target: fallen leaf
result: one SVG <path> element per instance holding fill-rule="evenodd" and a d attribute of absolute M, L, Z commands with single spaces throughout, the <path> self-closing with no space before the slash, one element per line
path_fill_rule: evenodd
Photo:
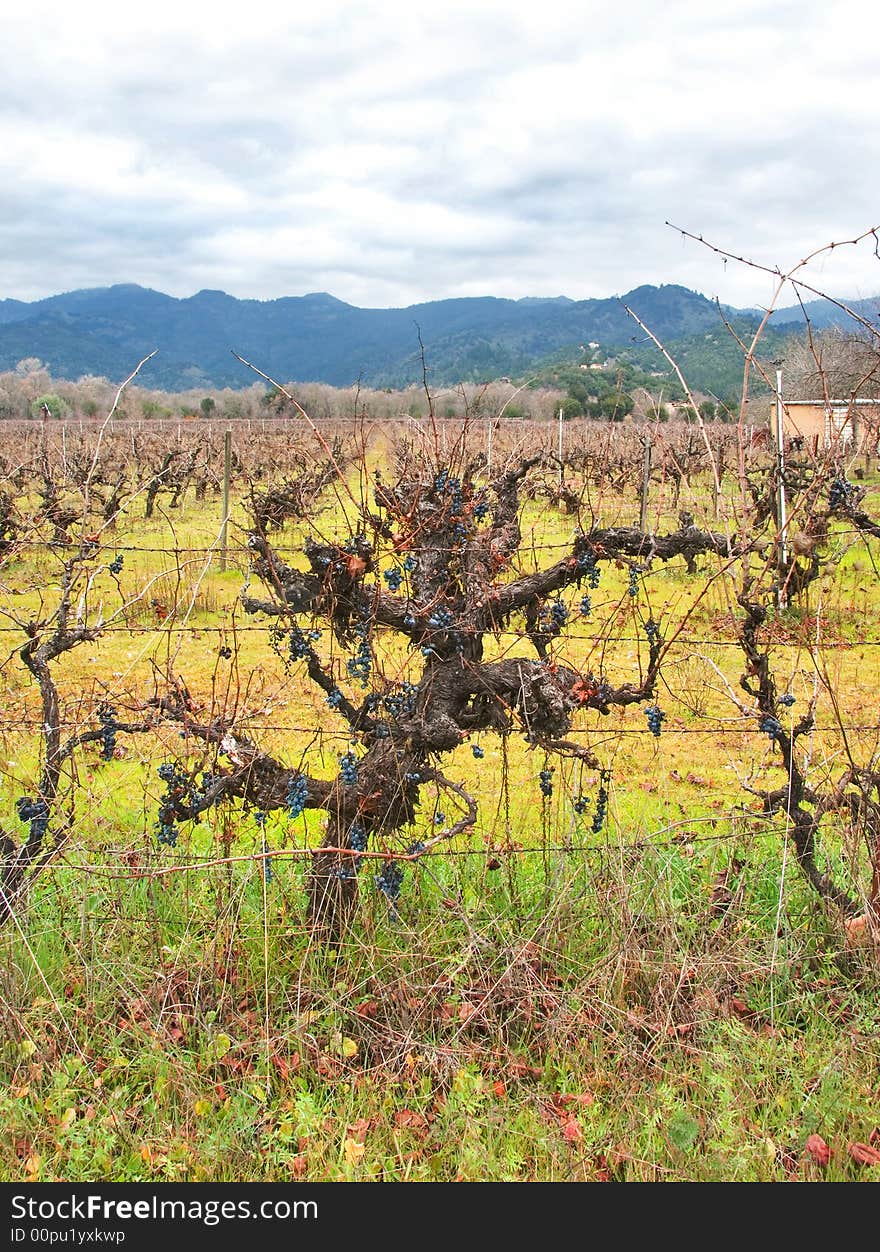
<path fill-rule="evenodd" d="M 405 1109 L 395 1111 L 394 1118 L 394 1122 L 397 1127 L 419 1129 L 424 1128 L 427 1124 L 426 1118 L 417 1111 Z"/>
<path fill-rule="evenodd" d="M 880 1165 L 880 1150 L 862 1142 L 853 1142 L 848 1144 L 848 1151 L 851 1158 L 858 1164 L 869 1166 Z"/>
<path fill-rule="evenodd" d="M 500 1099 L 505 1097 L 507 1093 L 505 1084 L 502 1081 L 498 1080 L 493 1085 L 494 1094 Z"/>
<path fill-rule="evenodd" d="M 571 1117 L 563 1126 L 563 1136 L 567 1142 L 578 1142 L 582 1140 L 583 1134 L 579 1124 L 575 1118 Z"/>
<path fill-rule="evenodd" d="M 831 1157 L 831 1151 L 829 1147 L 822 1137 L 814 1133 L 809 1136 L 805 1145 L 805 1150 L 817 1165 L 824 1168 L 829 1164 Z"/>
<path fill-rule="evenodd" d="M 347 1165 L 355 1168 L 365 1154 L 365 1144 L 358 1141 L 352 1138 L 347 1138 L 344 1142 L 344 1158 Z"/>

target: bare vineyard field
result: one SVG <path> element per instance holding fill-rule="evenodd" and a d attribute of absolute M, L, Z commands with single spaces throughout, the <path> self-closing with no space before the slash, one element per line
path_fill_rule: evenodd
<path fill-rule="evenodd" d="M 510 422 L 492 416 L 476 421 L 13 422 L 0 424 L 0 754 L 3 875 L 0 1177 L 7 1179 L 772 1179 L 877 1177 L 879 771 L 876 466 L 862 457 L 793 458 L 787 470 L 791 522 L 780 566 L 773 457 L 733 426 Z"/>

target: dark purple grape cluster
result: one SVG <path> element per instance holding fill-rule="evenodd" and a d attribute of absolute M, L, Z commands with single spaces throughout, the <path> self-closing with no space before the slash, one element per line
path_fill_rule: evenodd
<path fill-rule="evenodd" d="M 310 657 L 312 651 L 312 644 L 321 638 L 321 632 L 314 629 L 304 633 L 295 622 L 287 631 L 280 623 L 273 623 L 269 633 L 269 641 L 274 650 L 283 660 L 287 671 L 293 662 Z"/>
<path fill-rule="evenodd" d="M 594 815 L 592 825 L 592 832 L 596 834 L 601 832 L 605 824 L 607 816 L 609 793 L 606 785 L 610 778 L 610 772 L 604 769 L 600 776 L 600 785 L 597 795 L 596 809 Z"/>
<path fill-rule="evenodd" d="M 376 886 L 387 898 L 392 904 L 399 898 L 404 877 L 404 872 L 397 861 L 388 861 L 384 863 L 381 873 L 375 877 Z"/>
<path fill-rule="evenodd" d="M 108 761 L 113 759 L 116 743 L 116 734 L 118 727 L 115 710 L 109 703 L 101 703 L 97 710 L 97 717 L 102 729 L 102 744 L 101 755 L 103 760 Z"/>
<path fill-rule="evenodd" d="M 121 573 L 124 561 L 124 555 L 120 553 L 116 555 L 109 565 L 109 570 L 112 574 L 117 575 Z"/>
<path fill-rule="evenodd" d="M 414 572 L 418 564 L 417 558 L 408 553 L 403 562 L 403 567 L 406 572 Z"/>
<path fill-rule="evenodd" d="M 451 476 L 448 469 L 443 466 L 434 478 L 433 488 L 436 493 L 451 496 L 451 512 L 453 516 L 460 516 L 463 506 L 463 497 L 461 480 L 457 477 Z"/>
<path fill-rule="evenodd" d="M 304 812 L 308 798 L 308 783 L 306 778 L 302 773 L 297 773 L 292 776 L 288 785 L 285 798 L 290 818 L 295 820 Z"/>
<path fill-rule="evenodd" d="M 759 730 L 763 733 L 767 734 L 772 741 L 785 734 L 784 730 L 780 722 L 774 717 L 770 715 L 764 715 L 759 723 Z"/>
<path fill-rule="evenodd" d="M 832 510 L 851 504 L 857 492 L 857 488 L 843 476 L 836 476 L 832 481 L 829 491 L 829 505 Z"/>
<path fill-rule="evenodd" d="M 650 705 L 645 708 L 644 712 L 648 722 L 648 726 L 653 736 L 659 739 L 661 732 L 662 722 L 666 719 L 666 714 L 656 705 Z"/>
<path fill-rule="evenodd" d="M 405 781 L 412 784 L 417 784 L 421 782 L 421 775 L 417 772 L 411 771 L 404 774 Z"/>
<path fill-rule="evenodd" d="M 180 807 L 190 786 L 190 777 L 185 773 L 178 770 L 174 763 L 166 762 L 157 768 L 158 777 L 166 784 L 166 790 L 160 801 L 157 821 L 155 825 L 158 843 L 172 847 L 176 846 L 178 839 L 178 831 L 176 823 L 180 816 Z"/>
<path fill-rule="evenodd" d="M 541 794 L 546 798 L 552 797 L 553 791 L 553 775 L 552 770 L 545 768 L 539 772 L 539 781 Z"/>
<path fill-rule="evenodd" d="M 568 617 L 568 609 L 561 600 L 556 600 L 551 605 L 543 604 L 539 616 L 539 630 L 546 637 L 554 637 L 559 635 Z"/>
<path fill-rule="evenodd" d="M 442 826 L 446 821 L 446 817 L 444 812 L 438 810 L 434 815 L 434 824 L 438 826 Z"/>
<path fill-rule="evenodd" d="M 18 797 L 15 805 L 17 814 L 21 821 L 30 823 L 30 837 L 36 842 L 41 841 L 48 827 L 50 814 L 49 806 L 43 798 L 39 797 L 34 800 L 27 796 Z"/>
<path fill-rule="evenodd" d="M 589 551 L 585 550 L 578 553 L 577 565 L 578 571 L 585 576 L 589 587 L 594 590 L 599 587 L 601 572 L 595 560 L 594 555 Z"/>
<path fill-rule="evenodd" d="M 474 759 L 483 759 L 485 755 L 484 749 L 478 744 L 472 744 L 471 749 Z"/>
<path fill-rule="evenodd" d="M 584 594 L 581 599 L 579 606 L 579 611 L 582 616 L 589 617 L 592 611 L 592 602 L 589 594 Z"/>
<path fill-rule="evenodd" d="M 330 708 L 335 709 L 341 706 L 343 698 L 342 692 L 337 687 L 333 687 L 326 696 L 326 703 Z"/>
<path fill-rule="evenodd" d="M 630 565 L 628 573 L 628 583 L 627 594 L 633 598 L 637 596 L 639 588 L 638 583 L 638 571 Z"/>
<path fill-rule="evenodd" d="M 344 783 L 349 786 L 353 786 L 357 784 L 358 778 L 358 769 L 357 758 L 354 752 L 349 751 L 339 758 L 340 770 L 340 774 Z"/>
<path fill-rule="evenodd" d="M 789 708 L 793 706 L 797 698 L 791 693 L 784 693 L 778 697 L 777 701 L 779 705 Z"/>
<path fill-rule="evenodd" d="M 233 657 L 233 649 L 227 645 L 223 645 L 218 649 L 218 654 L 221 659 L 229 660 Z"/>
<path fill-rule="evenodd" d="M 556 630 L 560 630 L 565 624 L 568 619 L 568 608 L 562 600 L 556 599 L 550 607 L 550 620 Z"/>
<path fill-rule="evenodd" d="M 403 681 L 396 690 L 383 697 L 383 704 L 388 713 L 396 719 L 402 716 L 410 716 L 415 712 L 416 685 L 408 681 Z"/>
<path fill-rule="evenodd" d="M 475 500 L 473 511 L 474 518 L 478 521 L 482 521 L 488 514 L 490 506 L 484 487 L 478 494 Z"/>
<path fill-rule="evenodd" d="M 360 680 L 362 687 L 366 688 L 370 678 L 372 667 L 372 656 L 369 639 L 370 625 L 368 618 L 362 618 L 354 625 L 354 633 L 359 642 L 354 656 L 347 660 L 347 673 L 353 678 Z"/>
<path fill-rule="evenodd" d="M 645 633 L 649 643 L 655 643 L 660 642 L 661 636 L 659 626 L 650 618 L 645 624 Z"/>
<path fill-rule="evenodd" d="M 204 808 L 208 790 L 216 780 L 211 774 L 204 772 L 201 787 L 196 786 L 195 779 L 171 762 L 166 762 L 158 767 L 157 774 L 166 785 L 165 793 L 160 799 L 156 827 L 158 843 L 175 846 L 179 837 L 176 823 L 186 820 L 193 820 L 193 810 L 200 806 Z M 217 803 L 219 795 L 212 799 L 211 803 Z"/>
<path fill-rule="evenodd" d="M 586 810 L 589 806 L 591 802 L 590 798 L 582 794 L 584 793 L 580 793 L 573 799 L 573 807 L 576 814 L 583 815 Z"/>
<path fill-rule="evenodd" d="M 358 820 L 352 823 L 349 832 L 349 839 L 350 845 L 354 851 L 361 852 L 365 851 L 367 844 L 367 834 L 363 826 Z"/>
<path fill-rule="evenodd" d="M 400 570 L 395 567 L 384 571 L 383 577 L 390 591 L 394 592 L 398 591 L 403 581 L 403 576 Z"/>
<path fill-rule="evenodd" d="M 454 617 L 451 611 L 445 608 L 441 608 L 432 613 L 428 620 L 428 625 L 434 629 L 444 629 L 453 623 Z"/>

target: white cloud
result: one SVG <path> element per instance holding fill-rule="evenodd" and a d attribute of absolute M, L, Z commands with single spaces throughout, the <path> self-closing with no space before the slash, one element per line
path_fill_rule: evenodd
<path fill-rule="evenodd" d="M 39 1 L 3 19 L 7 71 L 0 89 L 0 251 L 8 296 L 32 298 L 77 286 L 135 280 L 183 296 L 206 284 L 242 296 L 268 297 L 324 288 L 351 302 L 376 305 L 467 294 L 593 296 L 621 292 L 642 282 L 680 282 L 737 304 L 769 299 L 770 279 L 682 240 L 663 224 L 668 219 L 737 252 L 786 268 L 818 245 L 853 236 L 880 219 L 880 144 L 874 123 L 873 21 L 858 0 L 833 5 L 775 0 L 609 4 L 564 2 L 544 6 L 488 0 L 431 7 L 391 0 L 371 7 L 344 0 L 291 12 L 260 0 L 247 6 L 157 3 L 140 13 L 88 0 L 66 9 Z M 837 293 L 870 294 L 880 288 L 880 269 L 870 247 L 843 249 L 811 268 Z"/>

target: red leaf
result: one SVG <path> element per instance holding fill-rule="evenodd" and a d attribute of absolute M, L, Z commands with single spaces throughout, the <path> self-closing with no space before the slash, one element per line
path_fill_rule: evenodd
<path fill-rule="evenodd" d="M 427 1124 L 426 1118 L 420 1113 L 416 1111 L 407 1109 L 403 1109 L 395 1111 L 394 1118 L 394 1122 L 397 1127 L 402 1128 L 410 1128 L 419 1129 L 424 1128 Z"/>
<path fill-rule="evenodd" d="M 822 1137 L 817 1134 L 811 1134 L 808 1138 L 805 1145 L 805 1150 L 817 1165 L 824 1168 L 829 1164 L 831 1157 L 831 1151 L 829 1147 Z"/>
<path fill-rule="evenodd" d="M 853 1142 L 848 1145 L 848 1152 L 852 1159 L 858 1164 L 867 1166 L 880 1165 L 880 1150 L 862 1142 Z"/>
<path fill-rule="evenodd" d="M 563 1136 L 567 1142 L 578 1142 L 582 1140 L 583 1136 L 582 1131 L 576 1119 L 572 1117 L 563 1125 Z"/>
<path fill-rule="evenodd" d="M 493 1085 L 494 1094 L 500 1099 L 506 1097 L 506 1087 L 503 1081 L 498 1080 Z"/>
<path fill-rule="evenodd" d="M 348 1132 L 353 1139 L 360 1143 L 364 1142 L 367 1134 L 371 1127 L 372 1123 L 371 1119 L 365 1118 L 360 1118 L 352 1125 L 348 1127 Z"/>

